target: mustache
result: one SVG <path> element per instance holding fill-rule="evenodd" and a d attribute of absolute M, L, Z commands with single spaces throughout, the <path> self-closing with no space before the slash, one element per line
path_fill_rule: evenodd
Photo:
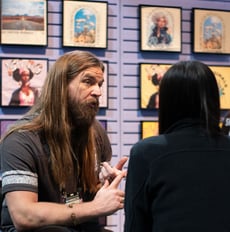
<path fill-rule="evenodd" d="M 82 105 L 82 109 L 84 112 L 88 112 L 90 114 L 94 114 L 98 112 L 99 108 L 99 100 L 95 98 L 93 99 L 89 99 L 84 103 Z"/>
<path fill-rule="evenodd" d="M 99 107 L 99 99 L 97 98 L 92 99 L 87 101 L 87 105 L 94 105 L 95 107 Z"/>

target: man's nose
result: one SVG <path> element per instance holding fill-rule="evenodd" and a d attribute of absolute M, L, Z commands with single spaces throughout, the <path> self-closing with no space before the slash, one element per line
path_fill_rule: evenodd
<path fill-rule="evenodd" d="M 96 96 L 101 96 L 102 95 L 102 91 L 100 86 L 98 85 L 96 85 L 93 87 L 92 94 Z"/>

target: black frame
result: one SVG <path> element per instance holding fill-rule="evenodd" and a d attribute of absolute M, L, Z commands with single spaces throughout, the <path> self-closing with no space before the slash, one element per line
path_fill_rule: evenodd
<path fill-rule="evenodd" d="M 109 70 L 109 65 L 108 61 L 103 61 L 104 67 L 105 67 L 104 74 L 104 80 L 103 84 L 101 88 L 102 94 L 99 98 L 99 106 L 100 108 L 104 108 L 104 109 L 108 108 L 108 84 L 109 78 L 108 74 Z"/>
<path fill-rule="evenodd" d="M 16 119 L 10 119 L 4 118 L 6 119 L 0 119 L 0 138 L 2 138 L 2 137 L 6 132 L 9 128 L 9 126 L 10 126 L 18 120 Z"/>
<path fill-rule="evenodd" d="M 1 14 L 0 12 L 1 18 L 1 44 L 10 45 L 19 45 L 32 46 L 30 45 L 39 46 L 47 46 L 47 24 L 48 26 L 47 19 L 47 0 L 40 0 L 39 2 L 35 0 L 29 0 L 21 2 L 20 0 L 15 1 L 11 0 L 3 1 L 5 0 L 0 0 L 1 8 Z M 27 8 L 34 9 L 43 9 L 43 12 L 37 11 L 33 15 L 28 12 L 21 11 Z M 12 7 L 15 7 L 15 14 L 11 15 L 8 10 L 12 11 Z M 24 3 L 30 6 L 28 7 L 23 7 Z M 8 21 L 4 24 L 4 19 Z M 4 8 L 4 4 L 9 4 L 7 5 Z M 20 16 L 20 9 L 22 14 Z M 14 2 L 10 4 L 10 1 Z M 19 28 L 15 28 L 16 25 Z"/>
<path fill-rule="evenodd" d="M 229 77 L 230 70 L 230 66 L 224 65 L 209 65 L 209 67 L 213 72 L 216 78 L 219 89 L 220 97 L 220 106 L 221 110 L 229 110 L 230 108 L 230 75 Z"/>
<path fill-rule="evenodd" d="M 32 104 L 18 104 L 19 94 L 19 90 L 20 86 L 19 85 L 20 81 L 18 78 L 17 82 L 13 77 L 14 70 L 18 70 L 17 76 L 23 68 L 29 68 L 31 71 L 30 77 L 32 78 L 28 81 L 31 83 L 31 91 L 37 96 L 39 96 L 43 85 L 47 75 L 48 67 L 48 59 L 42 58 L 25 58 L 8 57 L 0 59 L 1 73 L 1 107 L 26 107 L 34 105 Z M 15 100 L 11 105 L 10 103 L 11 99 L 13 96 L 17 98 L 17 104 Z"/>
<path fill-rule="evenodd" d="M 142 120 L 141 123 L 141 139 L 142 139 L 152 136 L 157 136 L 159 134 L 158 131 L 158 121 L 157 119 L 155 120 L 148 121 L 146 120 Z M 151 130 L 149 131 L 146 130 L 146 126 L 148 130 Z M 153 131 L 153 133 L 150 132 L 152 129 Z"/>
<path fill-rule="evenodd" d="M 106 131 L 107 131 L 107 120 L 100 119 L 98 120 Z"/>
<path fill-rule="evenodd" d="M 194 53 L 202 53 L 225 54 L 230 54 L 230 46 L 229 42 L 230 38 L 230 26 L 229 21 L 230 15 L 230 11 L 218 10 L 212 9 L 192 8 L 192 29 L 193 45 L 192 45 Z"/>
<path fill-rule="evenodd" d="M 140 25 L 140 51 L 150 51 L 173 52 L 181 52 L 181 20 L 182 8 L 178 7 L 158 6 L 144 5 L 139 5 Z M 156 19 L 164 17 L 166 25 L 162 30 L 161 37 L 155 36 L 155 22 L 152 22 Z"/>
<path fill-rule="evenodd" d="M 160 80 L 162 76 L 172 64 L 156 63 L 139 63 L 140 83 L 139 82 L 140 90 L 140 109 L 151 110 L 158 109 L 157 97 L 159 88 Z"/>
<path fill-rule="evenodd" d="M 104 1 L 100 2 L 94 1 L 73 1 L 67 0 L 69 1 L 63 1 L 63 41 L 62 43 L 64 47 L 82 47 L 103 48 L 107 48 L 107 37 L 108 31 L 107 33 L 108 17 L 108 3 Z M 90 12 L 91 14 L 92 21 L 88 21 L 87 22 L 88 18 L 84 12 Z M 79 15 L 79 20 L 76 20 L 77 12 Z M 80 29 L 80 32 L 76 31 Z"/>

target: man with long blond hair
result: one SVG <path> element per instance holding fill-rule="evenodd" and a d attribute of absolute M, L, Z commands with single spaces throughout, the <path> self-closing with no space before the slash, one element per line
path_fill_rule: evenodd
<path fill-rule="evenodd" d="M 101 94 L 101 87 L 104 80 L 103 76 L 104 68 L 103 63 L 91 53 L 83 51 L 75 51 L 64 54 L 54 63 L 49 71 L 39 100 L 31 109 L 24 118 L 11 128 L 2 140 L 0 145 L 2 180 L 2 191 L 4 199 L 2 207 L 2 227 L 4 231 L 77 231 L 92 232 L 101 231 L 97 218 L 101 216 L 112 214 L 124 206 L 124 192 L 117 187 L 126 173 L 121 170 L 127 159 L 123 157 L 114 169 L 108 163 L 111 158 L 111 146 L 105 131 L 95 118 L 99 107 L 99 98 Z"/>

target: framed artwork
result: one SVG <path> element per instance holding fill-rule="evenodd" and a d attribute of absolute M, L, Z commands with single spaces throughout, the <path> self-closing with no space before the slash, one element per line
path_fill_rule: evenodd
<path fill-rule="evenodd" d="M 18 120 L 14 119 L 0 119 L 0 138 L 2 138 L 2 137 L 7 131 L 12 124 L 13 124 Z"/>
<path fill-rule="evenodd" d="M 230 136 L 230 111 L 227 111 L 223 116 L 220 123 L 220 127 L 222 132 L 226 135 Z"/>
<path fill-rule="evenodd" d="M 153 136 L 157 136 L 159 134 L 158 131 L 158 121 L 141 121 L 141 139 L 142 139 Z"/>
<path fill-rule="evenodd" d="M 105 130 L 107 130 L 107 120 L 102 120 L 100 119 L 99 121 Z"/>
<path fill-rule="evenodd" d="M 37 59 L 5 58 L 1 58 L 1 80 L 2 78 L 1 87 L 1 106 L 5 107 L 6 106 L 10 106 L 16 107 L 14 106 L 25 107 L 32 106 L 38 98 L 40 94 L 43 84 L 47 74 L 48 66 L 48 59 Z"/>
<path fill-rule="evenodd" d="M 140 51 L 155 51 L 176 52 L 181 52 L 181 8 L 173 7 L 164 7 L 144 5 L 139 5 L 140 17 Z"/>
<path fill-rule="evenodd" d="M 104 82 L 101 88 L 102 93 L 100 97 L 99 98 L 99 107 L 102 108 L 107 108 L 108 106 L 108 62 L 104 61 L 104 63 L 103 61 L 105 69 L 104 72 Z"/>
<path fill-rule="evenodd" d="M 202 9 L 194 8 L 192 9 L 193 15 L 193 52 L 198 53 L 211 53 L 226 54 L 230 54 L 230 46 L 229 42 L 230 38 L 230 26 L 229 21 L 230 15 L 230 11 L 216 10 Z"/>
<path fill-rule="evenodd" d="M 43 46 L 47 45 L 47 1 L 45 0 L 1 0 L 1 44 L 22 45 L 36 45 Z"/>
<path fill-rule="evenodd" d="M 102 48 L 107 48 L 107 18 L 108 4 L 107 2 L 87 1 L 76 1 L 64 0 L 63 3 L 63 46 L 85 47 Z"/>
<path fill-rule="evenodd" d="M 165 64 L 145 63 L 141 63 L 140 65 L 139 63 L 140 75 L 140 108 L 143 109 L 158 109 L 159 107 L 159 94 L 158 96 L 159 86 L 160 82 L 163 77 L 164 74 L 168 69 L 171 65 L 172 64 Z"/>
<path fill-rule="evenodd" d="M 230 66 L 214 66 L 210 65 L 209 67 L 213 72 L 214 73 L 218 84 L 220 97 L 220 105 L 221 109 L 225 110 L 230 109 L 230 75 L 229 77 L 230 70 Z"/>

